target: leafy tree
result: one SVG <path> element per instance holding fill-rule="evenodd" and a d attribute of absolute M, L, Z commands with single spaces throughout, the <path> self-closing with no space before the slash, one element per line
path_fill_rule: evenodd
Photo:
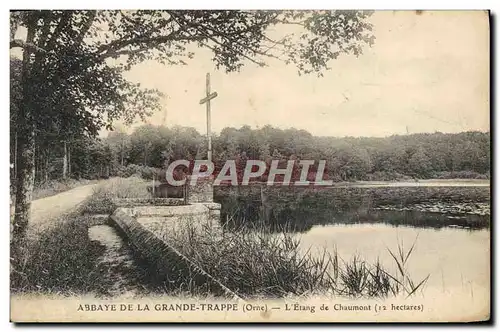
<path fill-rule="evenodd" d="M 410 157 L 408 162 L 408 166 L 409 172 L 414 173 L 421 177 L 427 177 L 429 174 L 432 168 L 430 161 L 430 159 L 426 153 L 423 148 L 418 148 Z"/>
<path fill-rule="evenodd" d="M 120 129 L 110 132 L 105 143 L 108 144 L 112 154 L 113 164 L 124 166 L 128 157 L 127 151 L 130 147 L 130 142 L 129 135 L 125 132 L 123 128 L 118 128 Z"/>

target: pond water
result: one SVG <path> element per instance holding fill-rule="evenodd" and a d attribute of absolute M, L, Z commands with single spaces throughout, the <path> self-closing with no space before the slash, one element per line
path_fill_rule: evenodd
<path fill-rule="evenodd" d="M 348 260 L 356 255 L 373 264 L 378 260 L 389 270 L 396 271 L 396 265 L 387 249 L 397 252 L 398 242 L 407 251 L 416 243 L 408 264 L 408 272 L 417 283 L 429 275 L 425 293 L 463 294 L 471 299 L 488 297 L 490 277 L 490 192 L 489 182 L 459 181 L 428 181 L 423 183 L 365 183 L 321 189 L 267 189 L 268 220 L 263 220 L 262 206 L 259 192 L 248 190 L 244 194 L 241 187 L 236 194 L 230 190 L 217 196 L 222 205 L 222 218 L 229 224 L 238 222 L 253 227 L 267 226 L 271 232 L 281 229 L 285 229 L 301 239 L 301 246 L 304 251 L 310 249 L 312 254 L 318 254 L 325 248 L 331 252 L 337 251 L 341 259 Z"/>
<path fill-rule="evenodd" d="M 356 184 L 326 188 L 269 187 L 264 189 L 248 187 L 234 188 L 215 188 L 215 200 L 222 204 L 221 221 L 229 225 L 255 227 L 265 226 L 275 230 L 287 229 L 298 232 L 308 232 L 314 225 L 377 223 L 405 226 L 423 227 L 427 228 L 458 227 L 466 229 L 482 229 L 490 227 L 490 188 L 483 183 L 473 186 L 471 182 L 447 182 L 448 186 L 441 182 L 437 183 L 429 182 L 422 186 L 408 185 L 401 183 Z"/>
<path fill-rule="evenodd" d="M 356 254 L 370 263 L 375 263 L 379 259 L 384 266 L 395 273 L 397 268 L 387 249 L 397 252 L 398 243 L 402 245 L 407 252 L 416 240 L 415 247 L 408 262 L 408 271 L 413 280 L 418 282 L 430 274 L 426 287 L 425 293 L 431 289 L 433 293 L 443 293 L 451 295 L 461 293 L 471 297 L 482 295 L 489 292 L 490 256 L 490 233 L 487 229 L 468 231 L 463 229 L 451 228 L 432 229 L 403 226 L 395 226 L 384 224 L 359 224 L 355 225 L 320 225 L 312 227 L 308 232 L 297 234 L 300 239 L 304 251 L 311 248 L 311 254 L 319 254 L 324 247 L 332 253 L 335 249 L 343 260 L 348 260 Z"/>

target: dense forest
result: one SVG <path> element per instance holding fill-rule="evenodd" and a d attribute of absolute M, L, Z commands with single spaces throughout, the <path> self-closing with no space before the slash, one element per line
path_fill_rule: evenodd
<path fill-rule="evenodd" d="M 213 157 L 216 169 L 220 169 L 227 159 L 235 160 L 239 170 L 244 169 L 246 159 L 267 160 L 326 160 L 326 176 L 335 181 L 372 180 L 393 180 L 409 178 L 488 178 L 490 170 L 490 133 L 466 132 L 455 134 L 434 133 L 427 134 L 396 135 L 383 138 L 364 137 L 356 138 L 316 137 L 304 130 L 290 129 L 284 130 L 268 126 L 256 130 L 246 126 L 239 128 L 224 128 L 219 135 L 213 135 Z M 180 159 L 206 159 L 206 137 L 193 128 L 142 125 L 130 134 L 120 131 L 111 131 L 107 138 L 98 139 L 84 138 L 42 142 L 36 147 L 40 152 L 36 162 L 36 183 L 67 177 L 91 179 L 113 176 L 127 176 L 138 174 L 146 178 L 152 178 L 155 173 L 160 179 L 162 171 L 170 162 Z M 11 159 L 14 164 L 15 140 L 11 140 Z"/>

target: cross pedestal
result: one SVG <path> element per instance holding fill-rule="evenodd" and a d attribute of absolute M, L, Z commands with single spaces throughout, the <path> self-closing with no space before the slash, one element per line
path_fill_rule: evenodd
<path fill-rule="evenodd" d="M 187 188 L 186 193 L 188 203 L 213 203 L 213 195 L 214 189 L 213 191 L 214 176 L 204 177 L 197 177 L 195 185 L 191 185 L 191 180 L 193 177 L 192 175 L 188 175 L 186 180 L 186 184 Z"/>
<path fill-rule="evenodd" d="M 214 176 L 198 178 L 194 187 L 189 184 L 191 177 L 188 178 L 188 187 L 187 191 L 188 199 L 187 197 L 188 202 L 202 202 L 213 203 L 213 188 Z M 207 123 L 207 140 L 208 144 L 207 155 L 207 159 L 210 163 L 212 160 L 212 153 L 211 130 L 211 100 L 218 96 L 217 92 L 211 92 L 210 79 L 210 73 L 206 73 L 206 96 L 199 101 L 200 105 L 204 104 L 206 105 Z"/>

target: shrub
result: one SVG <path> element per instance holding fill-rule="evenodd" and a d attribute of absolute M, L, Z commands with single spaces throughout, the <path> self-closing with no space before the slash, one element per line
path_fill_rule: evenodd
<path fill-rule="evenodd" d="M 410 180 L 413 178 L 412 177 L 392 171 L 391 172 L 385 171 L 379 172 L 381 171 L 376 171 L 378 172 L 371 173 L 366 175 L 367 180 L 370 181 L 399 181 Z"/>
<path fill-rule="evenodd" d="M 456 171 L 454 172 L 444 171 L 442 172 L 438 172 L 434 174 L 434 177 L 440 179 L 489 179 L 490 177 L 489 172 L 485 174 L 483 174 L 473 171 Z"/>
<path fill-rule="evenodd" d="M 129 164 L 126 166 L 119 166 L 115 171 L 116 176 L 126 178 L 133 176 L 138 177 L 149 180 L 152 180 L 153 178 L 157 179 L 161 176 L 162 170 L 157 168 L 146 166 L 133 164 Z"/>

